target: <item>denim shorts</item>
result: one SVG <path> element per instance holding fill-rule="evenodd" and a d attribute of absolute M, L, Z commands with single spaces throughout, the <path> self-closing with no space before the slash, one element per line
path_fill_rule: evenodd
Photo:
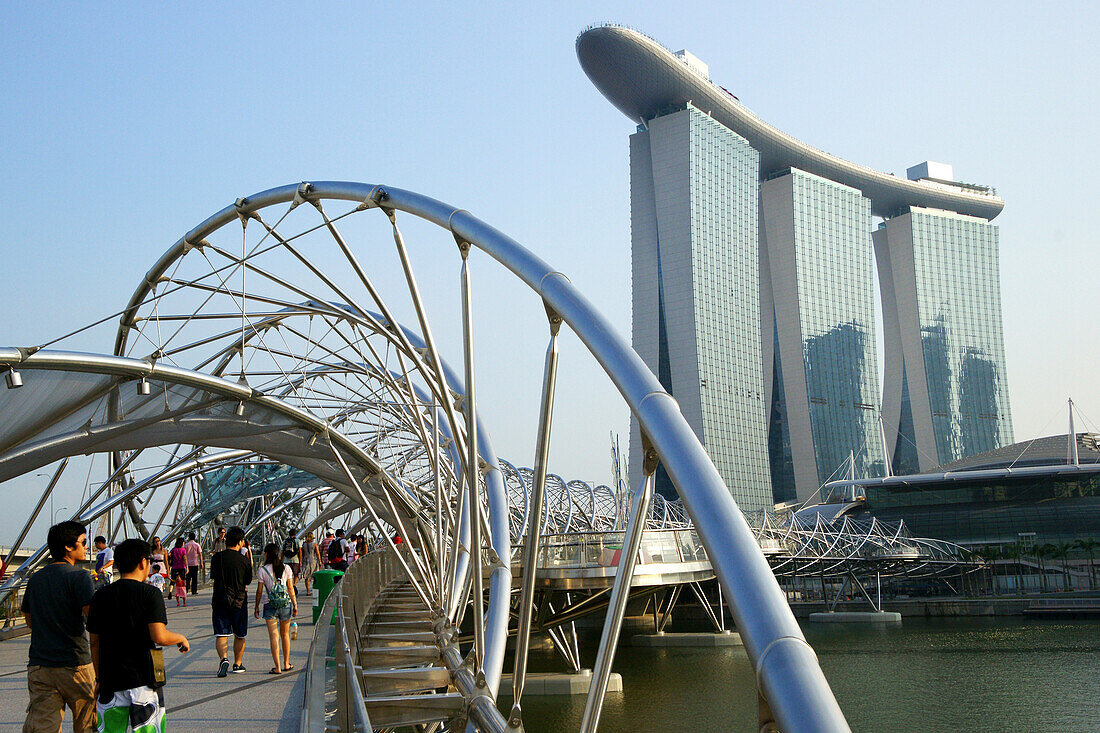
<path fill-rule="evenodd" d="M 292 617 L 292 606 L 289 604 L 281 608 L 276 608 L 269 600 L 263 604 L 262 617 L 266 620 L 270 620 L 289 621 Z"/>
<path fill-rule="evenodd" d="M 214 636 L 227 636 L 231 634 L 239 638 L 246 638 L 248 623 L 248 611 L 246 605 L 237 610 L 213 608 L 212 615 Z"/>

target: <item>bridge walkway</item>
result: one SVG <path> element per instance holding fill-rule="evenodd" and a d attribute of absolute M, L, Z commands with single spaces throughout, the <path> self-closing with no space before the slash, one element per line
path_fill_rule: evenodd
<path fill-rule="evenodd" d="M 186 635 L 191 643 L 191 651 L 183 655 L 173 648 L 165 651 L 167 675 L 166 697 L 169 730 L 201 730 L 205 733 L 256 731 L 298 732 L 304 688 L 301 672 L 306 665 L 309 645 L 313 635 L 310 611 L 312 599 L 303 596 L 297 621 L 301 627 L 298 639 L 291 641 L 291 662 L 296 669 L 278 676 L 267 674 L 272 665 L 265 622 L 251 616 L 243 662 L 248 671 L 219 679 L 215 675 L 218 663 L 211 626 L 210 593 L 207 589 L 188 599 L 188 606 L 176 608 L 174 601 L 167 601 L 168 628 Z M 26 666 L 30 639 L 29 635 L 0 642 L 0 732 L 21 730 L 28 700 Z M 62 730 L 72 730 L 67 714 Z"/>

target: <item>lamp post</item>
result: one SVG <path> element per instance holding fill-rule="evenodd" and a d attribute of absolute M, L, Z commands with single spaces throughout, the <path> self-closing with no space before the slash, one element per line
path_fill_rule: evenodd
<path fill-rule="evenodd" d="M 52 513 L 52 524 L 56 524 L 56 513 Z M 62 507 L 57 511 L 61 512 L 65 512 L 69 509 L 66 505 L 66 507 Z M 51 504 L 51 509 L 52 507 L 52 502 Z"/>

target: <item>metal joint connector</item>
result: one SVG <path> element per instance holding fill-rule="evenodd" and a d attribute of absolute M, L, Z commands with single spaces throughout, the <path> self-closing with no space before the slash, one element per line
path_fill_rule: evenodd
<path fill-rule="evenodd" d="M 303 203 L 309 201 L 315 205 L 319 205 L 319 202 L 314 202 L 309 200 L 308 196 L 313 190 L 313 185 L 308 182 L 302 182 L 298 186 L 291 204 L 292 209 Z"/>
<path fill-rule="evenodd" d="M 458 235 L 454 228 L 453 220 L 456 214 L 462 213 L 469 214 L 469 212 L 463 209 L 454 209 L 448 217 L 448 228 L 451 232 L 464 259 L 466 257 L 471 247 L 471 243 Z"/>
<path fill-rule="evenodd" d="M 364 201 L 357 207 L 360 211 L 379 207 L 383 201 L 388 200 L 388 195 L 382 186 L 374 186 Z M 392 209 L 386 210 L 388 216 Z"/>

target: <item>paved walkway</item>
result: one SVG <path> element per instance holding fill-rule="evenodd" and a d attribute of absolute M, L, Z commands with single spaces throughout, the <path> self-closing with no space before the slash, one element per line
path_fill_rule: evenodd
<path fill-rule="evenodd" d="M 244 661 L 247 671 L 219 679 L 215 675 L 218 662 L 210 622 L 210 590 L 204 590 L 196 597 L 189 598 L 187 608 L 176 608 L 174 599 L 166 602 L 169 628 L 187 636 L 191 644 L 191 652 L 181 655 L 174 647 L 166 649 L 167 684 L 165 690 L 169 730 L 243 733 L 251 731 L 297 732 L 305 681 L 300 672 L 304 666 L 312 637 L 311 612 L 312 599 L 303 597 L 297 620 L 300 626 L 299 638 L 291 643 L 291 661 L 295 670 L 278 676 L 267 674 L 272 665 L 265 622 L 251 616 Z M 28 698 L 25 670 L 30 637 L 24 636 L 0 642 L 0 732 L 21 730 Z M 63 731 L 72 731 L 67 714 Z M 250 590 L 250 612 L 253 603 Z"/>

